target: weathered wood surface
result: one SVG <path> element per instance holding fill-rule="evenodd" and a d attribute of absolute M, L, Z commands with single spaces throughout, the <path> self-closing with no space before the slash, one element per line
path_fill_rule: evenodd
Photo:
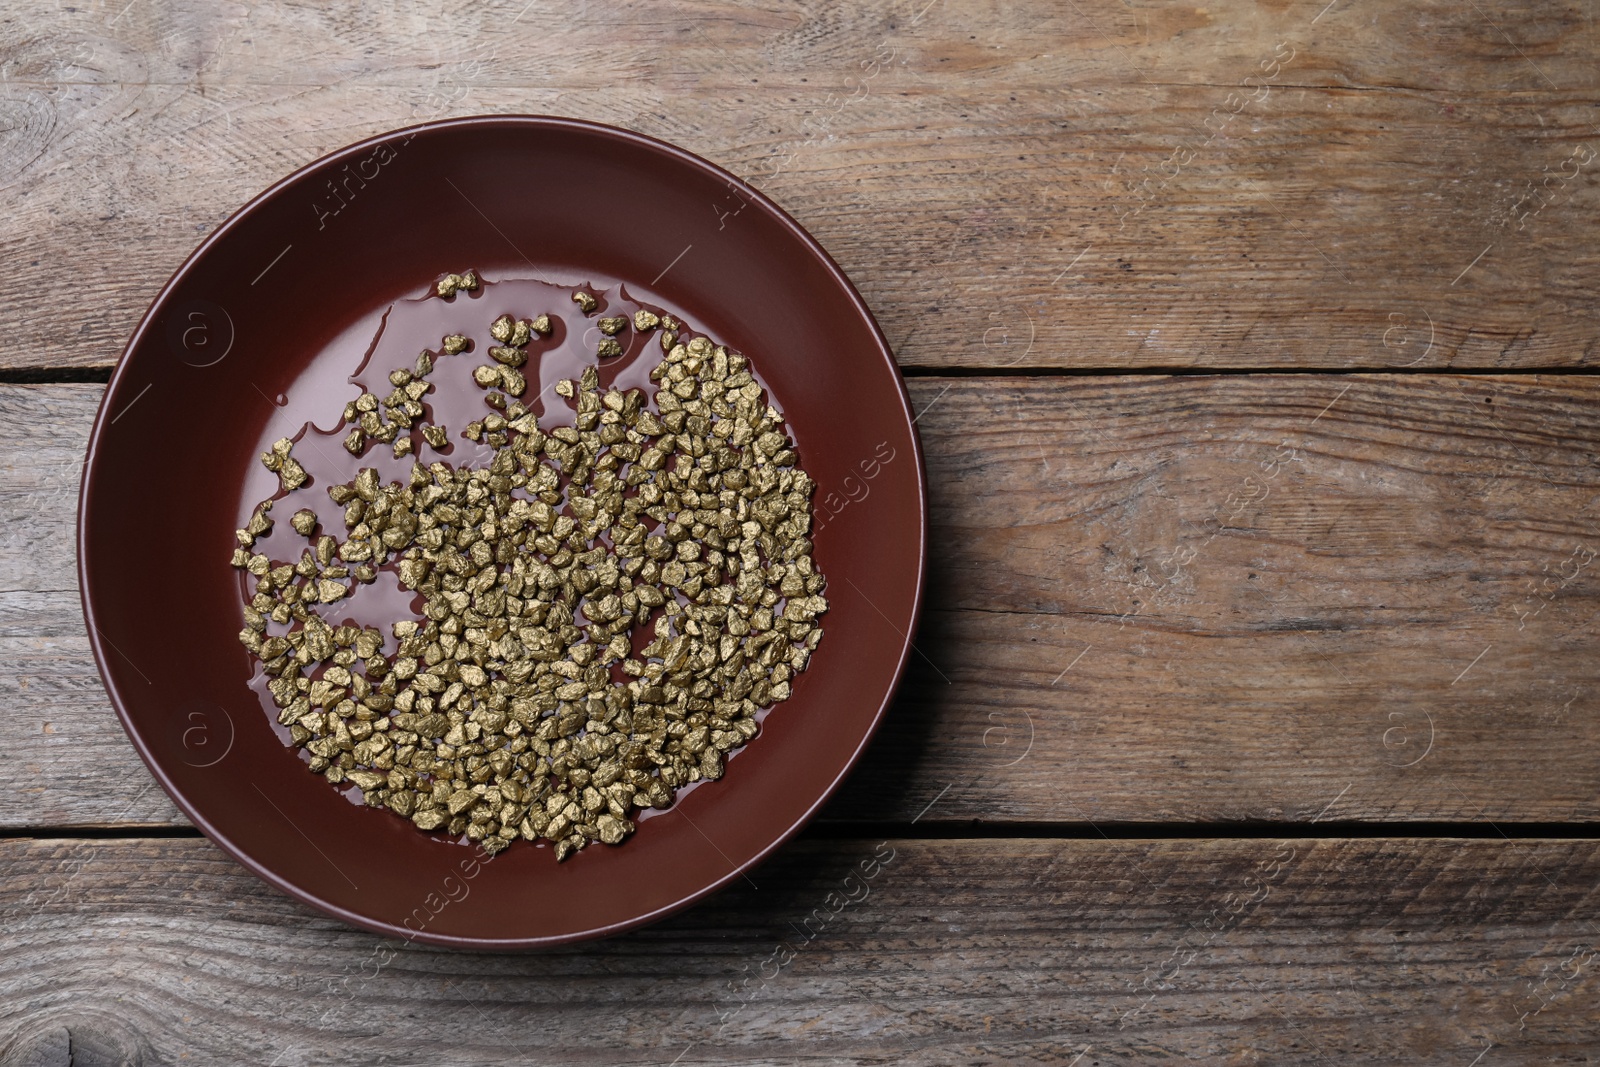
<path fill-rule="evenodd" d="M 46 381 L 105 371 L 164 278 L 239 204 L 292 170 L 351 141 L 417 121 L 484 112 L 577 114 L 671 140 L 751 180 L 806 224 L 855 279 L 908 368 L 932 490 L 932 577 L 914 668 L 877 742 L 813 832 L 725 895 L 644 932 L 539 956 L 471 956 L 379 941 L 276 894 L 199 837 L 52 839 L 89 826 L 125 836 L 184 823 L 135 756 L 106 703 L 84 636 L 71 550 L 79 469 L 100 385 L 0 385 L 0 819 L 0 873 L 0 1064 L 257 1063 L 883 1064 L 1396 1063 L 1466 1067 L 1594 1060 L 1600 841 L 1540 839 L 1100 840 L 1191 825 L 1451 822 L 1514 835 L 1599 820 L 1600 380 L 1584 376 L 1440 374 L 1593 367 L 1600 324 L 1600 130 L 1594 110 L 1600 37 L 1590 5 L 1294 0 L 804 3 L 571 4 L 410 0 L 395 6 L 87 0 L 0 10 L 0 378 Z M 1161 367 L 1399 373 L 937 377 L 945 369 L 1128 371 Z M 893 859 L 852 880 L 891 826 Z M 833 521 L 871 522 L 871 486 Z"/>
<path fill-rule="evenodd" d="M 917 379 L 910 386 L 927 454 L 932 525 L 929 602 L 908 683 L 869 756 L 828 812 L 829 819 L 908 823 L 935 799 L 924 820 L 1003 822 L 1420 820 L 1591 821 L 1600 818 L 1600 670 L 1593 653 L 1600 602 L 1600 380 L 1588 376 L 1252 375 Z M 152 826 L 178 817 L 134 756 L 106 702 L 83 633 L 69 536 L 82 448 L 100 389 L 98 385 L 0 387 L 0 424 L 14 428 L 0 470 L 0 744 L 17 773 L 0 795 L 0 826 Z M 871 522 L 871 484 L 833 522 Z M 845 497 L 823 485 L 824 508 Z"/>
<path fill-rule="evenodd" d="M 1434 0 L 1396 5 L 1317 0 L 1110 3 L 787 3 L 755 10 L 720 3 L 583 5 L 427 3 L 355 8 L 301 1 L 244 5 L 91 1 L 79 6 L 12 5 L 0 18 L 0 244 L 6 337 L 0 368 L 107 367 L 149 300 L 196 242 L 247 199 L 293 169 L 348 142 L 414 121 L 484 112 L 576 113 L 675 141 L 754 181 L 809 226 L 859 284 L 908 366 L 1545 367 L 1592 365 L 1600 299 L 1595 54 L 1600 42 L 1590 10 L 1574 1 L 1512 9 Z"/>
<path fill-rule="evenodd" d="M 1225 1064 L 1473 1064 L 1531 1064 L 1587 1062 L 1600 1042 L 1594 973 L 1600 964 L 1600 847 L 1595 842 L 1393 841 L 812 840 L 794 844 L 730 892 L 645 931 L 537 956 L 477 956 L 382 940 L 321 917 L 260 883 L 204 840 L 34 841 L 0 841 L 0 1060 L 25 1063 L 22 1050 L 59 1049 L 69 1040 L 127 1052 L 128 1060 L 77 1058 L 72 1063 L 545 1064 L 1138 1064 L 1170 1060 Z"/>

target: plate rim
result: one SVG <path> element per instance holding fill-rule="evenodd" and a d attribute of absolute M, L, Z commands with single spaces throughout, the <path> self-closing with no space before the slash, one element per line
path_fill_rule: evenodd
<path fill-rule="evenodd" d="M 321 913 L 375 934 L 449 948 L 479 951 L 528 951 L 608 937 L 657 922 L 710 896 L 758 866 L 807 826 L 858 764 L 900 689 L 921 621 L 928 569 L 928 492 L 924 455 L 903 373 L 883 330 L 853 282 L 828 252 L 793 216 L 760 190 L 716 163 L 662 139 L 608 124 L 561 116 L 534 114 L 482 114 L 427 121 L 373 135 L 323 155 L 294 169 L 237 208 L 193 249 L 154 296 L 122 348 L 101 397 L 90 432 L 80 479 L 74 536 L 79 597 L 96 669 L 121 727 L 153 778 L 190 822 L 226 854 L 264 882 Z M 830 783 L 804 812 L 756 854 L 697 890 L 645 914 L 586 930 L 539 937 L 483 938 L 415 931 L 361 914 L 318 898 L 255 860 L 196 811 L 163 771 L 126 710 L 126 702 L 107 669 L 109 641 L 98 628 L 90 594 L 86 522 L 96 486 L 93 476 L 112 398 L 123 385 L 129 366 L 128 356 L 153 330 L 155 315 L 205 254 L 229 237 L 242 219 L 317 168 L 366 153 L 405 134 L 407 140 L 434 130 L 494 126 L 527 130 L 558 128 L 653 149 L 724 180 L 765 209 L 816 257 L 847 296 L 878 346 L 878 354 L 891 373 L 913 451 L 918 521 L 915 580 L 910 621 L 887 689 L 858 745 Z"/>

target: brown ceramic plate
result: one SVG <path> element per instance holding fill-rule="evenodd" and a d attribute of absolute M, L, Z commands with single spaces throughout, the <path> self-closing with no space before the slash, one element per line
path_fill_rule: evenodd
<path fill-rule="evenodd" d="M 212 234 L 166 284 L 133 334 L 103 401 L 89 447 L 78 520 L 80 579 L 91 642 L 114 707 L 151 772 L 195 824 L 260 878 L 341 919 L 387 935 L 481 949 L 527 948 L 607 935 L 663 917 L 738 877 L 798 830 L 841 782 L 871 737 L 907 661 L 925 567 L 925 487 L 913 419 L 890 349 L 859 294 L 815 240 L 763 195 L 717 167 L 670 145 L 621 130 L 554 117 L 481 117 L 433 123 L 361 142 L 308 166 L 257 197 Z M 384 308 L 421 293 L 438 273 L 470 267 L 488 277 L 617 284 L 678 310 L 717 339 L 748 353 L 790 422 L 804 466 L 818 482 L 815 559 L 829 580 L 825 638 L 809 668 L 720 780 L 688 791 L 619 847 L 594 845 L 558 866 L 550 849 L 520 841 L 485 864 L 467 846 L 420 832 L 395 815 L 349 803 L 280 740 L 268 711 L 247 684 L 252 665 L 235 637 L 242 623 L 238 579 L 225 560 L 250 505 L 258 445 L 344 404 L 348 372 Z"/>

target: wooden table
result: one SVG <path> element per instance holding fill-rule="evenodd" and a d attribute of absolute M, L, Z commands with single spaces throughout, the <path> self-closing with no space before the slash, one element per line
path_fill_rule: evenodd
<path fill-rule="evenodd" d="M 666 5 L 423 2 L 365 5 L 84 0 L 79 6 L 11 4 L 0 17 L 0 324 L 0 753 L 0 1059 L 7 1063 L 1107 1064 L 1152 1062 L 1475 1065 L 1594 1062 L 1599 1053 L 1600 671 L 1594 655 L 1600 576 L 1600 298 L 1600 38 L 1593 4 L 1345 0 L 1120 0 Z M 252 194 L 323 152 L 408 122 L 479 112 L 571 113 L 670 139 L 750 179 L 807 225 L 855 279 L 898 349 L 927 451 L 934 550 L 920 656 L 870 755 L 816 825 L 740 887 L 646 931 L 543 955 L 487 957 L 383 943 L 271 892 L 188 827 L 136 758 L 106 702 L 84 635 L 73 566 L 74 503 L 86 435 L 104 382 L 139 314 L 193 245 Z M 873 855 L 875 877 L 840 911 L 830 897 Z"/>

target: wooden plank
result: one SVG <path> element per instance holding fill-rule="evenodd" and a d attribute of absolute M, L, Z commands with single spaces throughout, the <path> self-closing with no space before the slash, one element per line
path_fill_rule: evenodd
<path fill-rule="evenodd" d="M 12 440 L 0 458 L 0 702 L 8 711 L 0 720 L 0 737 L 17 745 L 3 765 L 6 801 L 0 802 L 0 826 L 93 824 L 154 825 L 184 822 L 146 770 L 117 724 L 90 654 L 77 589 L 74 542 L 78 485 L 89 432 L 102 386 L 8 386 L 0 389 L 0 423 L 12 428 Z"/>
<path fill-rule="evenodd" d="M 0 841 L 0 1056 L 21 1063 L 24 1049 L 100 1046 L 129 1057 L 94 1062 L 417 1063 L 677 1064 L 1133 1064 L 1164 1058 L 1212 1063 L 1469 1064 L 1490 1048 L 1492 1064 L 1580 1062 L 1600 1043 L 1600 1017 L 1594 1012 L 1600 850 L 1594 841 L 1324 840 L 1255 841 L 865 840 L 798 842 L 726 894 L 640 933 L 538 955 L 473 956 L 376 938 L 317 915 L 260 883 L 203 840 Z"/>
<path fill-rule="evenodd" d="M 760 12 L 723 4 L 609 4 L 602 20 L 538 2 L 518 13 L 459 3 L 353 11 L 297 0 L 234 9 L 189 1 L 14 11 L 0 25 L 0 183 L 10 208 L 0 222 L 0 301 L 10 326 L 0 368 L 107 367 L 150 299 L 195 243 L 256 191 L 339 145 L 413 121 L 482 112 L 575 113 L 677 141 L 759 184 L 815 232 L 861 287 L 907 366 L 1548 367 L 1593 364 L 1600 282 L 1596 235 L 1600 140 L 1592 116 L 1596 27 L 1576 2 L 1513 10 L 1419 0 L 1381 10 L 1319 0 L 1263 5 L 1233 0 L 1196 7 L 1135 3 L 782 4 Z"/>
<path fill-rule="evenodd" d="M 840 808 L 867 810 L 952 788 L 936 808 L 949 818 L 1041 820 L 1595 819 L 1600 782 L 1594 758 L 1597 670 L 1592 656 L 1600 593 L 1593 563 L 1600 551 L 1599 407 L 1593 378 L 1293 376 L 916 381 L 913 391 L 928 459 L 934 550 L 921 650 L 899 713 L 873 751 L 883 772 L 855 775 Z"/>
<path fill-rule="evenodd" d="M 1033 822 L 1192 820 L 1594 820 L 1600 817 L 1600 678 L 1592 647 L 1600 597 L 1600 468 L 1600 381 L 1588 376 L 1250 376 L 912 380 L 927 457 L 933 531 L 928 606 L 906 688 L 864 763 L 827 813 L 835 820 Z M 82 632 L 69 537 L 78 465 L 98 386 L 0 387 L 0 422 L 16 429 L 0 469 L 0 623 L 0 748 L 14 772 L 0 794 L 0 826 L 165 825 L 177 816 L 138 763 L 105 702 Z M 821 488 L 834 522 L 872 522 L 871 485 Z"/>

